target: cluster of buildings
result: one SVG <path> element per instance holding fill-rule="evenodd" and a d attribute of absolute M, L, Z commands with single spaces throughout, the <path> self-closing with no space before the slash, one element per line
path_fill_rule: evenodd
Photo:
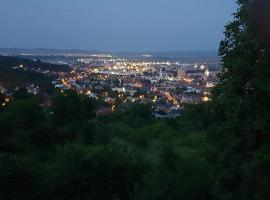
<path fill-rule="evenodd" d="M 24 81 L 22 85 L 22 80 L 20 80 L 20 77 L 18 77 L 18 83 L 12 83 L 11 85 L 9 80 L 0 82 L 0 105 L 5 106 L 14 99 L 14 93 L 19 90 L 23 88 L 27 93 L 35 95 L 40 94 L 43 92 L 43 91 L 39 84 L 39 80 L 37 79 L 34 83 L 26 78 L 22 79 Z M 27 64 L 23 63 L 25 64 L 20 64 L 15 66 L 11 66 L 11 70 L 17 71 L 20 72 L 34 72 L 38 74 L 42 74 L 47 77 L 58 77 L 66 73 L 61 71 L 57 70 L 49 70 L 44 67 L 44 69 Z M 33 77 L 33 74 L 31 74 L 30 77 Z M 19 72 L 16 76 L 18 75 L 19 76 Z M 41 65 L 40 62 L 39 65 Z"/>
<path fill-rule="evenodd" d="M 18 91 L 20 88 L 19 86 L 13 89 L 12 90 L 0 85 L 0 105 L 5 106 L 14 99 L 14 92 Z M 27 84 L 25 88 L 24 86 L 26 92 L 30 94 L 36 95 L 41 93 L 40 87 L 38 85 L 31 83 L 32 84 Z"/>
<path fill-rule="evenodd" d="M 43 69 L 39 67 L 35 67 L 27 65 L 22 64 L 17 66 L 12 67 L 13 70 L 21 70 L 25 71 L 34 72 L 42 74 L 46 76 L 58 76 L 64 72 L 60 72 L 57 70 L 53 70 Z"/>
<path fill-rule="evenodd" d="M 132 103 L 150 104 L 153 109 L 153 115 L 158 118 L 174 118 L 180 116 L 184 108 L 184 104 L 196 104 L 205 101 L 211 100 L 211 89 L 218 83 L 217 73 L 219 73 L 218 68 L 213 67 L 213 64 L 206 63 L 190 62 L 186 63 L 175 60 L 165 59 L 154 59 L 148 55 L 143 56 L 139 59 L 120 58 L 105 54 L 78 57 L 77 54 L 72 60 L 69 56 L 71 71 L 45 70 L 28 67 L 23 65 L 15 66 L 14 70 L 21 69 L 19 70 L 34 71 L 52 77 L 57 77 L 52 82 L 55 88 L 63 92 L 66 90 L 74 90 L 80 93 L 96 99 L 101 103 L 97 112 L 99 114 L 109 113 L 127 106 Z M 38 85 L 29 83 L 26 88 L 28 93 L 39 94 L 41 91 Z M 1 101 L 3 106 L 13 98 L 4 87 L 0 87 L 0 91 L 7 98 Z"/>
<path fill-rule="evenodd" d="M 210 101 L 211 89 L 215 86 L 218 81 L 217 76 L 218 71 L 209 69 L 208 64 L 198 64 L 194 63 L 186 64 L 178 62 L 160 61 L 138 61 L 113 59 L 112 57 L 101 58 L 97 57 L 98 61 L 102 60 L 102 64 L 96 65 L 96 60 L 92 58 L 85 60 L 81 59 L 78 65 L 74 65 L 71 72 L 63 75 L 53 82 L 56 88 L 61 90 L 70 89 L 76 90 L 78 93 L 87 95 L 92 98 L 95 98 L 106 103 L 108 108 L 112 111 L 123 106 L 132 103 L 140 103 L 151 104 L 154 110 L 153 114 L 159 118 L 170 117 L 174 118 L 179 116 L 183 110 L 184 104 L 189 103 L 195 104 L 204 101 Z M 94 65 L 91 64 L 91 59 L 94 60 Z"/>

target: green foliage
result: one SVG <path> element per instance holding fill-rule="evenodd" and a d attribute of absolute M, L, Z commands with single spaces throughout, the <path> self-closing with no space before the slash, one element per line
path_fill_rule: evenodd
<path fill-rule="evenodd" d="M 13 98 L 16 100 L 21 100 L 26 99 L 30 97 L 30 95 L 27 90 L 26 88 L 20 88 L 16 90 L 15 91 L 13 94 Z"/>
<path fill-rule="evenodd" d="M 256 24 L 252 16 L 254 7 L 254 1 L 248 0 L 238 0 L 239 8 L 233 21 L 226 25 L 225 38 L 220 45 L 220 54 L 222 58 L 224 67 L 220 76 L 220 84 L 215 88 L 214 92 L 212 107 L 215 123 L 212 123 L 209 133 L 209 138 L 215 142 L 214 155 L 220 154 L 216 158 L 215 162 L 218 162 L 220 172 L 218 178 L 216 192 L 221 199 L 269 199 L 269 194 L 265 188 L 269 179 L 269 173 L 255 167 L 254 162 L 263 162 L 260 164 L 267 164 L 267 159 L 258 160 L 257 153 L 260 152 L 261 146 L 268 146 L 270 141 L 269 130 L 270 114 L 269 98 L 270 100 L 269 84 L 270 70 L 269 66 L 270 62 L 270 51 L 263 38 L 258 35 Z M 265 151 L 265 158 L 270 157 L 269 152 Z"/>
<path fill-rule="evenodd" d="M 145 166 L 145 162 L 137 152 L 127 146 L 118 142 L 115 142 L 107 146 L 82 146 L 81 144 L 67 145 L 63 148 L 59 149 L 54 159 L 55 164 L 49 173 L 53 173 L 57 172 L 57 175 L 51 180 L 46 180 L 49 182 L 53 182 L 52 187 L 40 195 L 45 199 L 114 199 L 128 199 L 137 184 L 140 184 L 142 177 L 142 173 L 146 170 Z"/>
<path fill-rule="evenodd" d="M 211 193 L 212 188 L 214 184 L 213 180 L 212 172 L 210 166 L 202 159 L 195 154 L 186 152 L 181 154 L 175 152 L 169 147 L 162 150 L 160 155 L 161 161 L 156 165 L 153 168 L 146 176 L 144 180 L 145 181 L 142 189 L 137 191 L 135 195 L 136 199 L 167 199 L 171 200 L 178 199 L 192 199 L 196 200 L 201 199 L 214 199 Z"/>
<path fill-rule="evenodd" d="M 131 106 L 128 110 L 119 111 L 111 115 L 94 118 L 95 102 L 70 91 L 62 93 L 56 93 L 52 98 L 52 107 L 42 108 L 40 99 L 33 97 L 12 102 L 0 115 L 0 130 L 1 135 L 0 150 L 0 197 L 4 199 L 75 199 L 162 199 L 166 197 L 170 199 L 180 198 L 203 199 L 212 198 L 211 191 L 215 171 L 210 170 L 209 164 L 203 157 L 207 144 L 205 135 L 201 133 L 197 125 L 190 131 L 191 124 L 185 122 L 185 118 L 178 120 L 155 120 L 151 114 L 151 106 L 139 104 Z M 187 118 L 192 117 L 191 112 Z"/>
<path fill-rule="evenodd" d="M 79 96 L 76 92 L 72 91 L 65 91 L 61 93 L 56 93 L 53 98 L 53 103 L 52 110 L 54 117 L 55 122 L 60 124 L 64 124 L 81 120 L 91 118 L 95 116 L 94 110 L 95 102 L 92 100 L 88 98 Z"/>
<path fill-rule="evenodd" d="M 13 199 L 28 200 L 34 197 L 37 192 L 38 192 L 39 182 L 35 173 L 31 165 L 34 164 L 32 161 L 26 158 L 18 157 L 13 155 L 7 154 L 2 154 L 1 152 L 0 157 L 0 199 L 13 200 Z"/>

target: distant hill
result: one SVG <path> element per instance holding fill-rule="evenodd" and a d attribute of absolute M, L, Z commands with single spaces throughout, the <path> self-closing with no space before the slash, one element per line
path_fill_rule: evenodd
<path fill-rule="evenodd" d="M 146 55 L 151 55 L 151 57 L 170 58 L 218 58 L 218 52 L 213 50 L 214 51 L 209 51 L 210 50 L 206 51 L 163 51 L 157 52 L 153 51 L 145 52 L 123 52 L 115 53 L 115 55 L 130 57 Z"/>
<path fill-rule="evenodd" d="M 34 69 L 48 70 L 58 72 L 63 72 L 61 71 L 67 72 L 71 69 L 68 66 L 64 65 L 59 65 L 42 62 L 38 60 L 37 61 L 33 61 L 33 60 L 16 57 L 6 56 L 1 56 L 0 54 L 0 64 L 5 65 L 19 66 L 18 65 L 24 64 L 24 65 Z"/>
<path fill-rule="evenodd" d="M 48 70 L 57 72 L 62 71 L 68 71 L 69 67 L 68 66 L 60 65 L 56 65 L 45 63 L 38 61 L 34 61 L 26 59 L 15 57 L 0 56 L 0 85 L 5 87 L 8 88 L 14 88 L 18 86 L 23 87 L 29 84 L 33 83 L 40 86 L 42 90 L 47 91 L 51 89 L 52 85 L 51 84 L 51 80 L 55 77 L 53 76 L 48 76 L 41 73 L 34 71 L 40 69 L 44 71 L 44 70 Z M 29 69 L 34 69 L 32 70 L 25 70 L 25 68 L 20 68 L 19 66 L 21 65 L 26 67 Z"/>
<path fill-rule="evenodd" d="M 96 51 L 78 50 L 65 50 L 47 49 L 40 48 L 36 49 L 26 49 L 8 48 L 0 48 L 0 54 L 5 55 L 13 56 L 24 55 L 29 55 L 27 54 L 34 55 L 57 55 L 76 54 L 86 54 L 84 55 L 91 54 L 101 54 L 106 52 Z"/>
<path fill-rule="evenodd" d="M 154 57 L 178 58 L 217 58 L 218 56 L 218 52 L 214 50 L 198 51 L 159 51 L 157 52 L 153 51 L 131 52 L 113 52 L 99 51 L 77 50 L 66 50 L 44 49 L 26 49 L 6 48 L 0 48 L 0 54 L 5 55 L 14 55 L 12 56 L 21 55 L 38 55 L 42 56 L 47 55 L 65 55 L 69 54 L 76 55 L 81 55 L 102 54 L 111 54 L 117 56 L 131 57 L 135 57 L 140 56 L 146 54 L 152 55 Z"/>

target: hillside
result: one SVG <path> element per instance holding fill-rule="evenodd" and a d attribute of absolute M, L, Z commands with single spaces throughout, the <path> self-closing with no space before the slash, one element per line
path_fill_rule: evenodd
<path fill-rule="evenodd" d="M 62 72 L 62 71 L 66 72 L 70 70 L 70 69 L 68 66 L 64 65 L 58 65 L 42 62 L 38 60 L 39 61 L 35 61 L 27 59 L 17 57 L 3 56 L 0 55 L 0 65 L 3 66 L 10 66 L 12 67 L 22 65 L 22 64 L 31 68 L 38 70 L 39 69 L 44 70 L 48 70 L 58 72 Z"/>
<path fill-rule="evenodd" d="M 40 86 L 44 90 L 48 90 L 51 86 L 51 80 L 57 75 L 54 75 L 58 72 L 64 71 L 65 72 L 69 70 L 68 66 L 59 65 L 55 65 L 38 61 L 34 61 L 20 58 L 16 57 L 12 57 L 0 56 L 0 85 L 7 88 L 14 88 L 18 86 L 22 87 L 33 83 Z M 44 71 L 49 71 L 54 73 L 46 75 L 40 73 Z"/>

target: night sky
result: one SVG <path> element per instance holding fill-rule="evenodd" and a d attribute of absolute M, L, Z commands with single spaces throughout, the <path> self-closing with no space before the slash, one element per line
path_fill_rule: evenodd
<path fill-rule="evenodd" d="M 232 14 L 237 8 L 234 0 L 0 0 L 0 47 L 17 48 L 40 48 L 63 49 L 75 49 L 105 51 L 167 51 L 190 50 L 216 50 L 223 35 L 224 26 L 228 21 L 232 19 Z"/>

